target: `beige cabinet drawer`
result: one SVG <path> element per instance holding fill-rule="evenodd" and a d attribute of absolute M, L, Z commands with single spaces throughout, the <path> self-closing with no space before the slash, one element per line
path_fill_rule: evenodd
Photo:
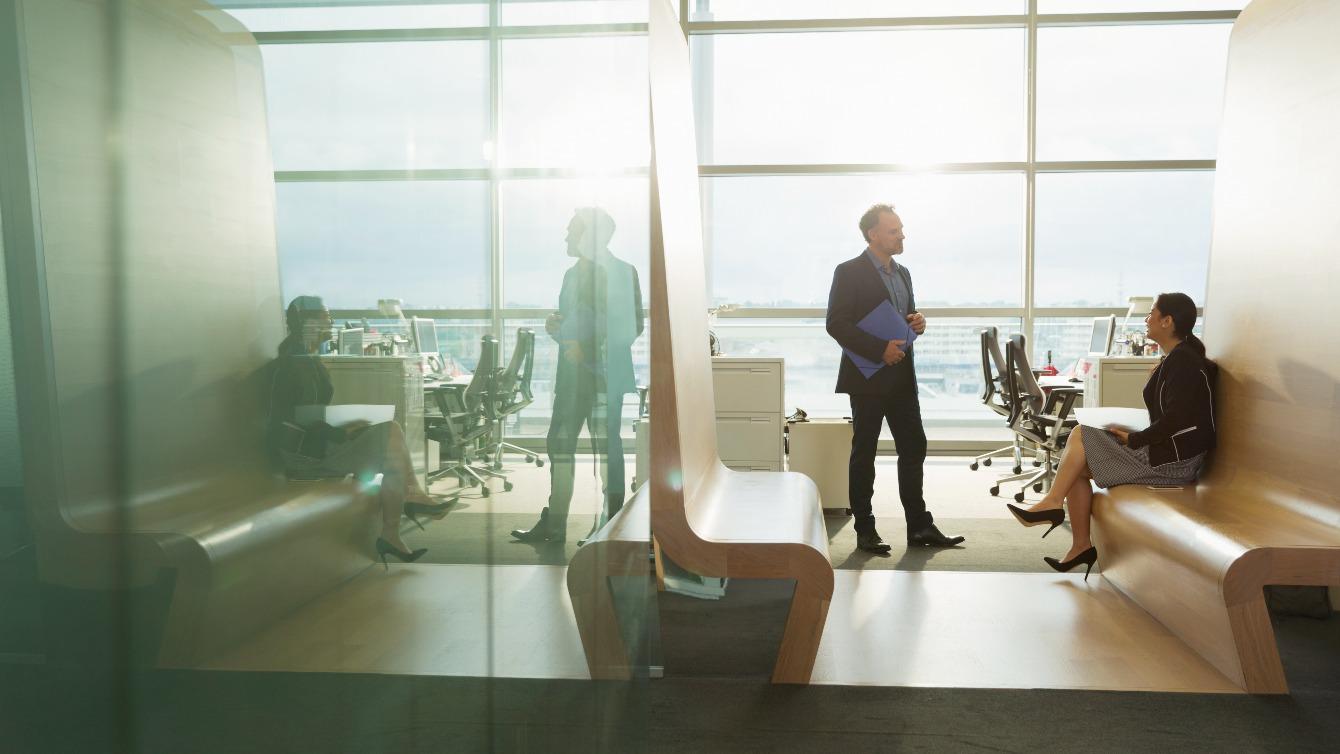
<path fill-rule="evenodd" d="M 770 413 L 783 411 L 783 381 L 782 366 L 780 362 L 725 362 L 718 360 L 713 363 L 713 380 L 716 405 L 720 411 Z"/>
<path fill-rule="evenodd" d="M 769 462 L 780 461 L 782 454 L 781 418 L 779 414 L 746 414 L 717 412 L 716 420 L 719 455 L 723 459 L 743 459 Z"/>

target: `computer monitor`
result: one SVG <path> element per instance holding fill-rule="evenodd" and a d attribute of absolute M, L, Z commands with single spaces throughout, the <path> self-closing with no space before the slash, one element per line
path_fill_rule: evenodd
<path fill-rule="evenodd" d="M 435 322 L 429 318 L 415 317 L 411 319 L 411 336 L 413 347 L 417 353 L 438 356 L 439 348 L 436 332 Z"/>
<path fill-rule="evenodd" d="M 1088 356 L 1092 358 L 1105 356 L 1109 354 L 1114 337 L 1115 327 L 1115 315 L 1109 315 L 1104 317 L 1098 317 L 1094 319 L 1091 334 Z"/>
<path fill-rule="evenodd" d="M 350 355 L 361 356 L 364 352 L 364 339 L 365 331 L 357 328 L 348 328 L 340 331 L 338 345 L 340 355 Z"/>

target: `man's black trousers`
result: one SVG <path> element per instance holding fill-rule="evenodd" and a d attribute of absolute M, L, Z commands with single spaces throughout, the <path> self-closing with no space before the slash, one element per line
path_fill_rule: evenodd
<path fill-rule="evenodd" d="M 927 451 L 927 441 L 921 418 L 914 371 L 910 363 L 883 367 L 899 370 L 898 379 L 893 381 L 892 389 L 882 394 L 850 394 L 853 425 L 853 436 L 849 467 L 849 500 L 857 532 L 870 532 L 875 526 L 871 502 L 875 475 L 875 461 L 881 426 L 887 421 L 896 445 L 899 493 L 909 534 L 933 523 L 923 496 L 923 466 Z"/>

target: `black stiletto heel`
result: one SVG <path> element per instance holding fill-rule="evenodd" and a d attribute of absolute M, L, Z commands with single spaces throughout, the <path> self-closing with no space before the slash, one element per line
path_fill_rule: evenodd
<path fill-rule="evenodd" d="M 1086 565 L 1085 579 L 1086 583 L 1089 574 L 1093 566 L 1096 562 L 1098 553 L 1096 547 L 1091 546 L 1070 560 L 1066 561 L 1058 561 L 1057 559 L 1049 557 L 1043 557 L 1044 561 L 1055 570 L 1059 572 L 1067 572 L 1072 569 L 1075 565 L 1082 563 Z"/>
<path fill-rule="evenodd" d="M 385 569 L 390 570 L 387 561 L 387 555 L 392 555 L 402 562 L 413 562 L 419 559 L 427 552 L 426 548 L 417 549 L 410 552 L 402 551 L 382 538 L 376 539 L 376 550 Z"/>
<path fill-rule="evenodd" d="M 449 508 L 457 501 L 453 499 L 444 503 L 432 504 L 413 502 L 405 502 L 402 506 L 403 515 L 411 520 L 421 531 L 425 529 L 419 518 L 420 515 L 435 520 L 439 520 L 447 514 Z"/>
<path fill-rule="evenodd" d="M 1040 511 L 1030 511 L 1019 508 L 1012 504 L 1006 504 L 1010 511 L 1022 525 L 1028 527 L 1050 522 L 1050 528 L 1042 535 L 1043 539 L 1053 530 L 1060 526 L 1065 521 L 1065 513 L 1064 508 L 1051 509 Z"/>

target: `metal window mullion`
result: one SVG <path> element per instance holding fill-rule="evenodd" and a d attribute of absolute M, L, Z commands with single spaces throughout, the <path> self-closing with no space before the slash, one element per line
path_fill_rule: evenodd
<path fill-rule="evenodd" d="M 734 319 L 824 319 L 828 311 L 822 307 L 738 307 L 729 311 L 721 311 L 716 315 L 719 323 Z M 929 318 L 977 318 L 1022 317 L 1024 313 L 1022 307 L 950 307 L 919 307 L 920 311 Z"/>
<path fill-rule="evenodd" d="M 253 35 L 259 45 L 291 44 L 391 43 L 449 41 L 483 41 L 495 39 L 527 39 L 617 36 L 642 36 L 647 34 L 647 23 L 634 24 L 604 24 L 515 27 L 474 27 L 406 29 L 320 30 L 309 30 L 254 32 Z"/>
<path fill-rule="evenodd" d="M 1023 314 L 1021 328 L 1028 342 L 1034 342 L 1035 271 L 1036 209 L 1036 186 L 1037 164 L 1036 156 L 1037 116 L 1037 45 L 1038 29 L 1037 0 L 1028 0 L 1028 20 L 1026 50 L 1026 191 L 1023 284 Z"/>
<path fill-rule="evenodd" d="M 830 18 L 769 20 L 695 21 L 687 24 L 690 35 L 714 34 L 791 33 L 845 31 L 986 29 L 1116 25 L 1147 25 L 1201 23 L 1230 23 L 1238 17 L 1240 11 L 1197 11 L 1114 13 L 1053 14 L 1039 15 L 1035 5 L 1030 4 L 1028 14 L 977 16 Z"/>
<path fill-rule="evenodd" d="M 500 182 L 502 178 L 500 173 L 501 93 L 502 60 L 500 34 L 500 0 L 489 0 L 490 24 L 488 28 L 489 58 L 489 135 L 491 147 L 489 156 L 490 260 L 490 296 L 491 324 L 494 335 L 501 343 L 503 331 L 502 303 L 504 292 L 502 276 L 503 264 L 500 234 Z"/>

